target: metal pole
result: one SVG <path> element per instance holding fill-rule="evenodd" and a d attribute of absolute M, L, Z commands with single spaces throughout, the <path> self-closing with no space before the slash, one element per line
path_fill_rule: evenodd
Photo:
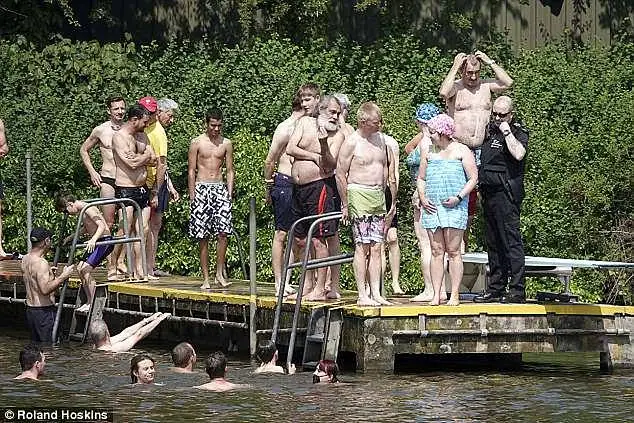
<path fill-rule="evenodd" d="M 257 307 L 256 300 L 257 296 L 256 275 L 256 227 L 255 204 L 255 197 L 250 197 L 249 220 L 249 234 L 250 248 L 249 252 L 250 256 L 249 274 L 250 280 L 250 301 L 249 305 L 250 311 L 249 331 L 250 347 L 250 353 L 252 357 L 256 355 L 257 341 L 256 315 Z"/>
<path fill-rule="evenodd" d="M 32 183 L 31 176 L 31 152 L 29 148 L 25 154 L 26 162 L 26 224 L 27 251 L 30 251 L 32 246 L 30 238 L 30 235 L 32 227 L 32 196 L 31 187 Z"/>

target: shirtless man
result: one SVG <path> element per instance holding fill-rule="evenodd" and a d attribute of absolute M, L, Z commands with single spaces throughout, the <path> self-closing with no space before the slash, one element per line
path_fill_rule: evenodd
<path fill-rule="evenodd" d="M 487 125 L 490 119 L 492 108 L 491 92 L 499 93 L 508 89 L 513 85 L 513 80 L 503 68 L 481 51 L 477 51 L 473 54 L 467 55 L 463 53 L 456 55 L 452 67 L 442 83 L 439 92 L 446 102 L 448 115 L 454 119 L 456 131 L 453 138 L 471 148 L 476 156 L 476 164 L 479 164 L 480 148 L 483 142 Z M 468 245 L 469 228 L 477 207 L 477 191 L 473 190 L 470 195 L 467 228 L 464 233 L 465 250 Z M 489 65 L 497 77 L 493 79 L 480 79 L 481 63 Z M 457 73 L 461 72 L 461 79 L 456 79 Z"/>
<path fill-rule="evenodd" d="M 225 288 L 231 284 L 225 278 L 223 272 L 225 265 L 226 252 L 228 241 L 228 235 L 232 233 L 232 196 L 235 174 L 233 162 L 233 143 L 222 135 L 223 116 L 220 110 L 214 109 L 207 111 L 205 119 L 207 128 L 205 133 L 192 140 L 188 155 L 188 186 L 190 201 L 190 212 L 189 235 L 199 240 L 200 257 L 203 279 L 202 289 L 210 289 L 209 270 L 208 243 L 211 234 L 217 236 L 217 253 L 215 283 Z M 222 173 L 223 163 L 226 168 L 226 185 Z"/>
<path fill-rule="evenodd" d="M 170 313 L 163 313 L 157 312 L 135 324 L 128 327 L 115 336 L 110 336 L 109 330 L 107 324 L 102 320 L 97 320 L 91 323 L 90 328 L 90 336 L 97 349 L 101 351 L 118 353 L 121 352 L 126 352 L 133 348 L 137 343 L 151 333 L 160 323 L 171 315 Z"/>
<path fill-rule="evenodd" d="M 120 129 L 125 115 L 125 102 L 122 96 L 111 96 L 106 101 L 106 108 L 109 120 L 95 127 L 80 148 L 80 153 L 82 161 L 90 176 L 92 184 L 100 189 L 100 198 L 115 198 L 115 186 L 116 166 L 114 160 L 112 148 L 112 140 L 114 133 Z M 104 216 L 110 232 L 114 223 L 116 206 L 112 204 L 102 206 Z M 96 146 L 99 146 L 102 160 L 102 167 L 99 173 L 96 171 L 92 163 L 89 152 Z M 117 263 L 110 260 L 108 263 L 108 279 L 115 279 L 117 275 Z M 120 270 L 125 274 L 125 269 Z"/>
<path fill-rule="evenodd" d="M 186 342 L 181 342 L 172 349 L 171 354 L 171 358 L 174 365 L 170 370 L 176 373 L 192 373 L 197 359 L 196 353 L 193 347 L 190 343 Z"/>
<path fill-rule="evenodd" d="M 44 374 L 45 364 L 45 356 L 41 348 L 35 345 L 26 345 L 19 354 L 19 360 L 22 371 L 22 373 L 13 379 L 22 379 L 39 380 L 39 377 Z"/>
<path fill-rule="evenodd" d="M 334 176 L 337 155 L 345 137 L 339 130 L 339 116 L 342 108 L 334 96 L 325 96 L 320 99 L 317 117 L 305 116 L 300 119 L 288 143 L 286 154 L 294 158 L 291 171 L 295 185 L 293 196 L 293 213 L 298 218 L 338 211 L 340 206 L 340 201 Z M 319 224 L 312 242 L 316 259 L 329 257 L 329 252 L 326 239 L 338 234 L 338 221 L 330 220 Z M 310 301 L 321 301 L 338 296 L 337 292 L 328 293 L 325 289 L 327 269 L 323 267 L 317 270 L 317 276 L 314 287 L 304 286 L 303 296 Z M 310 222 L 304 222 L 296 227 L 295 237 L 300 248 L 305 248 Z"/>
<path fill-rule="evenodd" d="M 27 323 L 31 332 L 31 341 L 39 343 L 53 343 L 52 332 L 57 309 L 55 305 L 55 291 L 69 276 L 74 270 L 74 265 L 66 266 L 57 278 L 54 273 L 56 269 L 51 267 L 44 257 L 50 249 L 52 244 L 51 239 L 52 234 L 49 230 L 42 228 L 33 228 L 30 234 L 32 249 L 22 258 L 21 265 L 26 291 L 26 313 Z"/>
<path fill-rule="evenodd" d="M 0 183 L 0 259 L 4 259 L 13 257 L 13 254 L 7 254 L 4 250 L 2 240 L 2 202 L 4 198 L 4 187 L 1 181 Z M 4 158 L 8 153 L 9 149 L 6 137 L 4 123 L 0 118 L 0 158 Z"/>
<path fill-rule="evenodd" d="M 155 159 L 152 149 L 146 142 L 148 137 L 138 135 L 142 134 L 149 121 L 149 111 L 139 104 L 134 104 L 128 110 L 128 119 L 114 135 L 112 139 L 112 146 L 114 161 L 116 165 L 115 182 L 115 198 L 128 198 L 134 200 L 141 208 L 143 228 L 139 228 L 135 208 L 131 206 L 125 206 L 128 228 L 127 233 L 131 236 L 137 236 L 147 238 L 150 211 L 149 204 L 149 193 L 146 184 L 146 165 Z M 134 275 L 137 280 L 147 280 L 141 254 L 140 243 L 134 242 L 133 247 L 134 269 Z M 117 261 L 122 249 L 115 249 L 113 261 Z"/>
<path fill-rule="evenodd" d="M 292 101 L 292 111 L 291 116 L 277 126 L 272 141 L 264 166 L 264 178 L 268 188 L 268 194 L 274 210 L 275 230 L 272 246 L 272 264 L 275 283 L 276 295 L 278 294 L 281 283 L 284 254 L 284 245 L 287 234 L 295 220 L 292 209 L 293 184 L 291 174 L 292 165 L 290 157 L 285 153 L 289 138 L 292 134 L 299 119 L 305 115 L 308 108 L 312 113 L 319 100 L 319 95 L 311 89 L 304 89 L 304 85 L 298 89 Z M 292 294 L 293 290 L 286 284 L 284 290 L 285 294 Z M 273 173 L 276 163 L 277 171 Z"/>
<path fill-rule="evenodd" d="M 401 256 L 400 247 L 398 241 L 398 234 L 397 230 L 398 224 L 398 216 L 395 207 L 395 211 L 390 221 L 386 223 L 385 245 L 388 251 L 388 256 L 392 279 L 391 285 L 393 294 L 398 295 L 404 294 L 400 286 L 399 280 L 400 276 L 400 262 Z M 399 175 L 398 166 L 400 158 L 399 146 L 397 141 L 391 136 L 381 133 L 385 143 L 391 153 L 390 164 L 394 170 L 394 176 L 396 187 L 396 193 L 398 193 L 399 181 Z M 392 196 L 392 192 L 389 188 L 385 190 L 386 209 L 390 210 L 392 206 L 396 207 L 397 200 Z M 381 258 L 383 275 L 386 274 L 387 263 L 385 255 L 382 251 Z"/>
<path fill-rule="evenodd" d="M 96 246 L 97 242 L 107 241 L 112 239 L 105 219 L 101 212 L 95 207 L 90 207 L 85 210 L 82 223 L 83 227 L 83 234 L 90 236 L 85 248 L 86 254 L 84 258 L 78 263 L 77 268 L 86 297 L 86 303 L 76 310 L 82 312 L 87 312 L 92 302 L 95 290 L 95 281 L 91 274 L 94 269 L 113 251 L 113 245 L 104 245 Z M 56 207 L 57 211 L 67 213 L 74 216 L 79 215 L 81 211 L 88 203 L 78 200 L 72 195 L 64 195 L 57 198 L 56 203 Z M 68 239 L 72 241 L 72 234 Z"/>
<path fill-rule="evenodd" d="M 371 102 L 361 104 L 357 113 L 358 127 L 357 131 L 347 138 L 339 153 L 336 175 L 338 188 L 342 201 L 342 221 L 351 221 L 355 246 L 353 266 L 358 289 L 358 305 L 367 306 L 389 305 L 390 303 L 381 296 L 380 291 L 381 257 L 383 246 L 386 220 L 390 221 L 395 211 L 395 201 L 388 213 L 385 202 L 385 187 L 388 180 L 392 198 L 396 198 L 396 183 L 394 177 L 394 159 L 379 131 L 382 119 L 380 110 L 377 105 Z M 365 281 L 369 280 L 370 292 L 366 292 Z M 392 165 L 390 170 L 390 156 Z"/>
<path fill-rule="evenodd" d="M 243 388 L 247 388 L 248 385 L 235 384 L 230 382 L 225 379 L 227 367 L 227 360 L 225 356 L 222 352 L 216 352 L 209 355 L 206 360 L 206 373 L 210 376 L 211 381 L 205 384 L 197 386 L 193 388 L 204 390 L 220 392 Z"/>

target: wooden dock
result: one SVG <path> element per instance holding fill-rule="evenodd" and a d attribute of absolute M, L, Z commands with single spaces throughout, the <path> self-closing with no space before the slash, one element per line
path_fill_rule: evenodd
<path fill-rule="evenodd" d="M 362 307 L 356 305 L 356 292 L 346 291 L 340 300 L 325 302 L 302 302 L 297 348 L 303 350 L 305 333 L 311 313 L 318 308 L 340 310 L 343 318 L 339 347 L 339 351 L 354 359 L 358 371 L 393 371 L 396 358 L 401 354 L 490 354 L 498 358 L 500 353 L 515 358 L 523 352 L 600 352 L 602 368 L 628 367 L 634 363 L 634 307 L 596 304 L 570 303 L 485 304 L 465 303 L 458 306 L 434 306 L 412 303 L 405 297 L 388 298 L 394 306 Z M 251 300 L 248 281 L 235 280 L 229 288 L 199 289 L 201 281 L 186 277 L 172 276 L 145 283 L 115 282 L 108 283 L 108 300 L 104 315 L 113 332 L 137 320 L 139 316 L 158 311 L 171 312 L 175 317 L 157 330 L 153 337 L 166 342 L 190 341 L 231 351 L 249 353 L 249 307 Z M 0 266 L 0 315 L 24 325 L 23 315 L 16 311 L 25 306 L 17 300 L 25 298 L 19 261 L 1 261 Z M 270 338 L 276 302 L 273 283 L 258 283 L 255 297 L 257 334 L 259 339 Z M 282 309 L 280 334 L 278 341 L 282 354 L 288 342 L 288 329 L 291 325 L 294 301 L 286 301 Z M 72 310 L 79 280 L 71 279 L 71 292 L 67 314 Z M 105 270 L 97 269 L 96 274 L 97 283 L 105 283 Z M 64 316 L 61 328 L 67 329 L 69 316 Z"/>

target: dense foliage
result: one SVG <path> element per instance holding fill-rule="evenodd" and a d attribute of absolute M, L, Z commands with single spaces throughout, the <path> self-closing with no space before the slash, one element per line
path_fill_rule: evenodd
<path fill-rule="evenodd" d="M 270 249 L 272 218 L 269 206 L 265 204 L 261 171 L 273 128 L 290 113 L 291 94 L 302 82 L 315 81 L 327 92 L 348 92 L 355 108 L 364 100 L 377 100 L 383 111 L 387 129 L 403 146 L 415 133 L 412 117 L 415 105 L 425 100 L 440 103 L 436 92 L 454 57 L 435 48 L 425 48 L 413 36 L 388 37 L 367 47 L 345 41 L 331 42 L 318 39 L 301 46 L 284 39 L 255 40 L 250 47 L 213 48 L 203 43 L 173 42 L 166 46 L 59 41 L 40 50 L 24 40 L 12 43 L 0 41 L 0 77 L 4 81 L 0 101 L 0 116 L 5 122 L 11 152 L 0 165 L 7 194 L 3 211 L 5 250 L 25 250 L 25 153 L 29 148 L 33 156 L 34 223 L 48 225 L 60 220 L 52 208 L 52 195 L 59 190 L 71 190 L 84 198 L 97 196 L 79 157 L 79 147 L 95 125 L 106 119 L 104 100 L 109 94 L 120 93 L 130 101 L 148 94 L 175 99 L 182 106 L 175 125 L 167 131 L 170 142 L 168 161 L 179 191 L 186 197 L 168 210 L 157 257 L 160 267 L 180 274 L 198 274 L 198 246 L 185 236 L 188 219 L 186 191 L 186 166 L 189 141 L 203 130 L 202 113 L 208 106 L 219 106 L 225 111 L 225 135 L 235 140 L 236 185 L 234 221 L 247 252 L 248 197 L 257 198 L 258 250 L 258 280 L 271 280 Z M 519 113 L 531 132 L 528 161 L 527 194 L 521 219 L 528 254 L 615 260 L 632 258 L 632 227 L 634 219 L 631 117 L 634 113 L 634 44 L 623 42 L 612 47 L 572 47 L 563 43 L 513 56 L 504 45 L 482 45 L 515 79 L 514 95 Z M 400 240 L 402 251 L 402 285 L 412 293 L 421 285 L 409 198 L 412 191 L 405 167 L 401 165 L 402 185 L 399 192 Z M 622 274 L 579 273 L 574 279 L 574 290 L 590 300 L 600 299 Z M 239 276 L 240 265 L 234 240 L 230 242 L 229 265 L 232 276 Z M 471 249 L 483 249 L 481 231 L 471 240 Z M 344 277 L 345 286 L 354 286 L 348 265 Z M 548 283 L 542 281 L 531 284 L 531 290 Z M 349 234 L 344 231 L 342 236 L 349 247 Z"/>

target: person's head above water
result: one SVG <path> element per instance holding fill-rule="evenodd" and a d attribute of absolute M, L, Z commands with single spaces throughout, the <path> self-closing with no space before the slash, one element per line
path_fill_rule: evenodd
<path fill-rule="evenodd" d="M 267 340 L 260 343 L 257 350 L 256 355 L 262 364 L 270 363 L 274 360 L 277 361 L 277 348 L 275 343 L 271 340 Z"/>
<path fill-rule="evenodd" d="M 131 359 L 130 370 L 131 383 L 146 384 L 150 384 L 154 383 L 155 369 L 154 367 L 155 363 L 154 359 L 150 356 L 146 354 L 138 354 Z"/>
<path fill-rule="evenodd" d="M 96 346 L 99 347 L 108 342 L 110 337 L 109 330 L 107 324 L 102 320 L 97 320 L 92 322 L 90 326 L 90 337 Z"/>
<path fill-rule="evenodd" d="M 313 374 L 313 383 L 335 383 L 339 381 L 338 379 L 339 369 L 337 364 L 332 360 L 320 360 L 317 365 L 315 370 Z"/>
<path fill-rule="evenodd" d="M 176 368 L 192 370 L 196 362 L 196 354 L 194 349 L 192 345 L 186 342 L 181 342 L 172 349 L 171 354 L 171 358 L 173 363 Z"/>
<path fill-rule="evenodd" d="M 206 362 L 206 372 L 212 380 L 225 377 L 227 366 L 227 360 L 225 356 L 222 352 L 214 352 L 207 357 Z"/>
<path fill-rule="evenodd" d="M 38 346 L 33 344 L 29 344 L 20 351 L 19 360 L 22 371 L 21 375 L 16 378 L 31 379 L 37 380 L 44 372 L 45 364 L 45 357 L 42 349 Z"/>

